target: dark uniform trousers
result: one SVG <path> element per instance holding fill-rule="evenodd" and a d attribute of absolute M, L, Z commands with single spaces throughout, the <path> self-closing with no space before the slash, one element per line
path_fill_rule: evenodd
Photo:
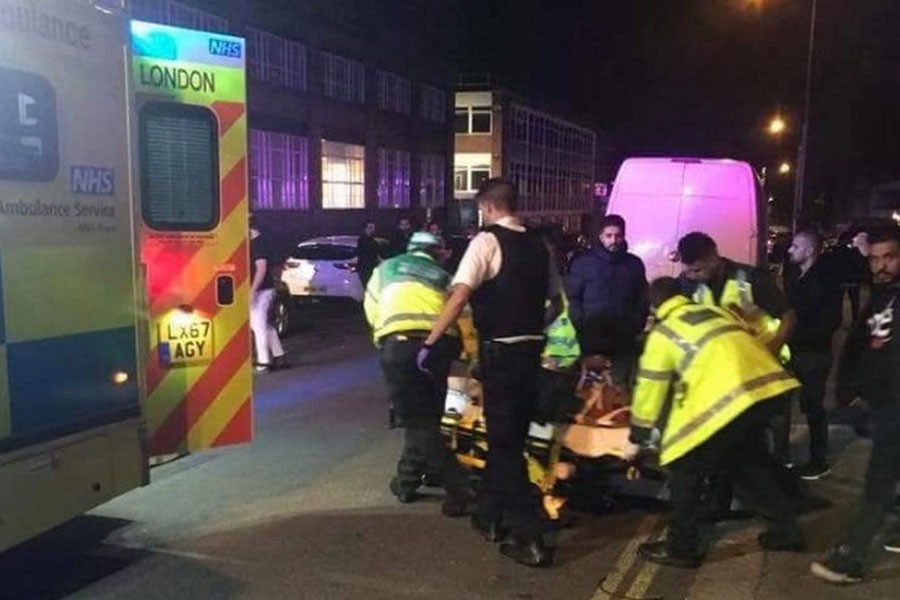
<path fill-rule="evenodd" d="M 827 382 L 832 363 L 830 347 L 819 352 L 809 351 L 798 351 L 794 353 L 792 367 L 802 386 L 799 391 L 800 405 L 802 411 L 806 416 L 809 428 L 810 448 L 810 461 L 819 464 L 827 463 L 828 447 L 828 416 L 824 404 Z"/>
<path fill-rule="evenodd" d="M 776 479 L 776 466 L 766 448 L 763 431 L 773 414 L 783 409 L 781 401 L 769 400 L 752 407 L 701 445 L 670 464 L 671 475 L 672 521 L 670 527 L 669 544 L 671 553 L 682 555 L 698 555 L 700 550 L 699 527 L 706 505 L 701 499 L 710 479 L 715 480 L 725 474 L 734 485 L 739 496 L 754 506 L 770 523 L 770 530 L 788 533 L 799 532 L 792 505 Z"/>
<path fill-rule="evenodd" d="M 530 485 L 524 451 L 529 427 L 536 404 L 543 341 L 536 340 L 509 344 L 489 341 L 481 344 L 480 362 L 488 443 L 487 460 L 484 485 L 479 500 L 479 516 L 490 522 L 498 522 L 505 519 L 514 537 L 522 541 L 539 540 L 543 532 L 543 518 L 538 490 Z"/>
<path fill-rule="evenodd" d="M 397 416 L 405 431 L 404 445 L 397 467 L 397 478 L 403 490 L 414 491 L 419 487 L 425 474 L 440 476 L 447 493 L 463 503 L 467 498 L 467 473 L 443 442 L 440 431 L 440 421 L 443 413 L 447 391 L 447 380 L 452 362 L 460 353 L 460 342 L 451 336 L 444 336 L 434 346 L 431 353 L 431 375 L 421 372 L 417 365 L 417 355 L 428 332 L 412 332 L 408 334 L 388 335 L 381 345 L 380 362 Z"/>

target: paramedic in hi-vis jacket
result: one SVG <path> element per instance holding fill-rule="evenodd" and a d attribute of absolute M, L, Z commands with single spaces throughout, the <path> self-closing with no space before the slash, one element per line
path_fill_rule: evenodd
<path fill-rule="evenodd" d="M 652 282 L 649 293 L 656 321 L 648 336 L 640 362 L 631 410 L 631 442 L 638 445 L 652 444 L 655 429 L 661 430 L 660 463 L 671 472 L 672 519 L 667 540 L 641 545 L 639 554 L 648 561 L 693 569 L 703 561 L 698 536 L 699 520 L 704 507 L 701 498 L 706 483 L 712 474 L 723 471 L 730 473 L 740 495 L 762 507 L 769 521 L 769 529 L 758 537 L 760 545 L 767 550 L 802 551 L 805 547 L 804 535 L 795 521 L 791 505 L 776 481 L 761 432 L 779 403 L 772 401 L 800 384 L 784 369 L 770 352 L 749 334 L 745 324 L 723 309 L 699 305 L 684 296 L 676 279 L 664 277 Z"/>
<path fill-rule="evenodd" d="M 368 282 L 364 302 L 366 317 L 373 330 L 373 338 L 379 349 L 380 361 L 392 403 L 405 430 L 405 442 L 390 489 L 401 503 L 410 503 L 419 497 L 417 490 L 425 482 L 442 484 L 449 493 L 442 510 L 448 516 L 457 516 L 463 513 L 467 500 L 467 475 L 452 453 L 444 446 L 440 431 L 440 423 L 447 391 L 447 381 L 452 361 L 460 355 L 460 344 L 455 324 L 433 344 L 429 373 L 420 372 L 416 358 L 444 305 L 450 277 L 438 262 L 443 252 L 443 244 L 435 235 L 425 232 L 415 232 L 409 240 L 407 253 L 386 260 L 376 268 Z"/>
<path fill-rule="evenodd" d="M 683 292 L 700 305 L 722 307 L 734 313 L 748 325 L 755 338 L 764 345 L 785 365 L 790 361 L 790 353 L 787 344 L 796 323 L 796 316 L 788 301 L 769 272 L 763 269 L 735 262 L 719 255 L 716 243 L 709 235 L 701 232 L 691 232 L 678 241 L 678 253 L 684 270 L 679 280 Z M 786 396 L 781 400 L 782 410 L 773 414 L 772 422 L 768 425 L 772 436 L 772 454 L 785 466 L 790 467 L 789 429 L 790 425 L 790 396 Z"/>

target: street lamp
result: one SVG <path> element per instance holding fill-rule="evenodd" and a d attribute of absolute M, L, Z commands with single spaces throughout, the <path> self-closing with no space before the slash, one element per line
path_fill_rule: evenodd
<path fill-rule="evenodd" d="M 773 135 L 778 135 L 784 132 L 786 128 L 786 123 L 781 116 L 776 115 L 770 122 L 768 126 L 768 132 Z"/>
<path fill-rule="evenodd" d="M 787 161 L 783 161 L 779 166 L 779 174 L 784 175 L 788 175 L 791 171 L 791 165 Z"/>
<path fill-rule="evenodd" d="M 802 208 L 805 183 L 805 176 L 808 148 L 808 139 L 810 104 L 811 85 L 817 12 L 817 0 L 811 0 L 811 9 L 808 48 L 806 64 L 804 101 L 800 144 L 798 149 L 797 168 L 797 174 L 795 180 L 793 226 L 795 232 L 798 227 L 798 223 Z"/>

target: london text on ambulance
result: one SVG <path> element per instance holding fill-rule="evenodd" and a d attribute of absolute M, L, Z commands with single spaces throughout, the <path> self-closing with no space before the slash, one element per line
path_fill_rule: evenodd
<path fill-rule="evenodd" d="M 166 67 L 158 65 L 142 65 L 139 70 L 140 84 L 150 87 L 183 90 L 189 89 L 196 92 L 214 93 L 216 89 L 215 73 L 184 69 L 179 67 Z"/>

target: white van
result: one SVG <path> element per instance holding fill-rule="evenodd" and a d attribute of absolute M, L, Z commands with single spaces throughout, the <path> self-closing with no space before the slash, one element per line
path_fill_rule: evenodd
<path fill-rule="evenodd" d="M 765 263 L 766 204 L 760 181 L 752 167 L 744 162 L 727 159 L 673 158 L 629 158 L 621 165 L 612 189 L 607 213 L 621 215 L 626 221 L 626 238 L 631 252 L 639 256 L 645 264 L 648 280 L 667 275 L 676 276 L 681 270 L 676 258 L 677 242 L 684 235 L 693 231 L 704 231 L 716 241 L 721 255 L 741 263 L 759 265 Z"/>

